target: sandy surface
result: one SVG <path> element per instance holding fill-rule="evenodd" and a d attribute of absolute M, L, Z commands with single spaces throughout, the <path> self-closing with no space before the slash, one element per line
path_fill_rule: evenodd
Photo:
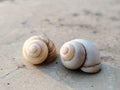
<path fill-rule="evenodd" d="M 120 79 L 120 39 L 120 0 L 0 0 L 0 40 L 0 90 L 119 90 L 120 86 L 119 87 Z M 70 40 L 76 38 L 83 38 L 92 41 L 98 48 L 100 50 L 102 63 L 102 69 L 99 73 L 91 75 L 83 73 L 79 71 L 71 71 L 64 68 L 61 64 L 59 54 L 59 50 L 63 43 Z M 33 35 L 39 34 L 41 32 L 46 33 L 47 36 L 53 40 L 56 45 L 58 53 L 58 57 L 56 61 L 48 65 L 35 66 L 27 65 L 23 64 L 22 50 L 22 46 L 25 40 L 29 37 Z"/>

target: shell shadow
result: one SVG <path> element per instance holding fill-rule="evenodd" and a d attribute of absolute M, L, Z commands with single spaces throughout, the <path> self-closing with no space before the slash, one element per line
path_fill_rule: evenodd
<path fill-rule="evenodd" d="M 76 71 L 66 69 L 61 63 L 60 58 L 60 56 L 58 56 L 56 60 L 56 61 L 53 62 L 48 64 L 44 63 L 38 66 L 36 66 L 37 68 L 38 69 L 44 73 L 51 77 L 58 82 L 64 85 L 66 85 L 74 89 L 79 90 L 108 90 L 109 88 L 113 88 L 113 89 L 119 86 L 118 83 L 120 83 L 120 77 L 119 79 L 120 72 L 120 70 L 116 68 L 112 67 L 108 65 L 102 64 L 102 70 L 100 72 L 93 74 L 91 74 L 85 73 L 79 70 L 74 70 Z M 117 77 L 118 79 L 116 79 Z"/>

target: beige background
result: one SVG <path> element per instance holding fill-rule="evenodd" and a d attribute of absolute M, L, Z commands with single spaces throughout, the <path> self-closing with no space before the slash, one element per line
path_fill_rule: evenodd
<path fill-rule="evenodd" d="M 120 42 L 120 0 L 0 0 L 0 58 L 0 90 L 119 90 L 120 88 L 119 84 L 120 82 Z M 48 65 L 35 66 L 27 65 L 23 64 L 22 49 L 22 45 L 26 39 L 33 35 L 40 34 L 40 32 L 46 33 L 47 36 L 53 40 L 56 45 L 58 53 L 63 43 L 72 39 L 79 38 L 83 38 L 91 41 L 97 46 L 100 51 L 102 63 L 102 69 L 100 73 L 94 74 L 86 74 L 79 71 L 72 71 L 65 69 L 62 65 L 60 61 L 59 52 L 58 57 L 56 61 Z"/>

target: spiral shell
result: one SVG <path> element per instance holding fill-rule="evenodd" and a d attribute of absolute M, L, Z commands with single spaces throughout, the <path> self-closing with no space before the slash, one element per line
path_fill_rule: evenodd
<path fill-rule="evenodd" d="M 80 67 L 83 63 L 85 58 L 85 52 L 84 47 L 79 44 L 79 43 L 75 41 L 70 41 L 72 42 L 68 42 L 64 44 L 60 50 L 61 60 L 64 66 L 70 69 L 76 69 Z M 67 49 L 67 53 L 66 51 Z"/>
<path fill-rule="evenodd" d="M 99 71 L 101 67 L 100 61 L 100 57 L 99 52 L 95 45 L 94 45 L 90 42 L 86 40 L 82 39 L 77 39 L 67 42 L 61 47 L 60 52 L 61 57 L 61 61 L 64 66 L 69 69 L 76 69 L 80 68 L 83 71 L 89 73 L 95 73 Z"/>
<path fill-rule="evenodd" d="M 55 46 L 53 42 L 49 39 L 48 40 L 47 36 L 43 35 L 39 35 L 37 36 L 33 36 L 31 37 L 27 40 L 25 42 L 23 46 L 23 55 L 26 61 L 27 61 L 33 64 L 39 64 L 45 61 L 48 62 L 50 62 L 56 59 L 57 55 Z"/>

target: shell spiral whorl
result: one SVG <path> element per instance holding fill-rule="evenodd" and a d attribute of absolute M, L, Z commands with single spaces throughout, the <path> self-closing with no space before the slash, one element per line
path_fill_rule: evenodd
<path fill-rule="evenodd" d="M 80 67 L 83 63 L 85 58 L 85 50 L 84 49 L 78 42 L 74 41 L 69 41 L 71 42 L 66 42 L 61 48 L 60 50 L 61 60 L 64 66 L 68 68 L 69 69 L 76 69 Z"/>
<path fill-rule="evenodd" d="M 23 46 L 23 55 L 26 61 L 27 61 L 33 64 L 39 64 L 45 61 L 50 62 L 56 59 L 57 55 L 55 46 L 52 41 L 47 38 L 48 37 L 44 35 L 41 35 L 37 36 L 33 36 L 31 37 L 27 40 L 25 42 Z"/>
<path fill-rule="evenodd" d="M 64 66 L 69 69 L 76 69 L 80 68 L 83 71 L 89 73 L 95 73 L 99 71 L 101 66 L 101 64 L 99 52 L 95 45 L 94 45 L 90 42 L 86 40 L 80 39 L 74 39 L 76 40 L 72 40 L 68 42 L 67 42 L 64 44 L 63 45 L 60 50 L 61 61 Z"/>
<path fill-rule="evenodd" d="M 75 49 L 73 45 L 69 44 L 70 45 L 64 45 L 61 49 L 61 56 L 63 57 L 65 61 L 69 61 L 73 58 L 75 51 Z"/>

